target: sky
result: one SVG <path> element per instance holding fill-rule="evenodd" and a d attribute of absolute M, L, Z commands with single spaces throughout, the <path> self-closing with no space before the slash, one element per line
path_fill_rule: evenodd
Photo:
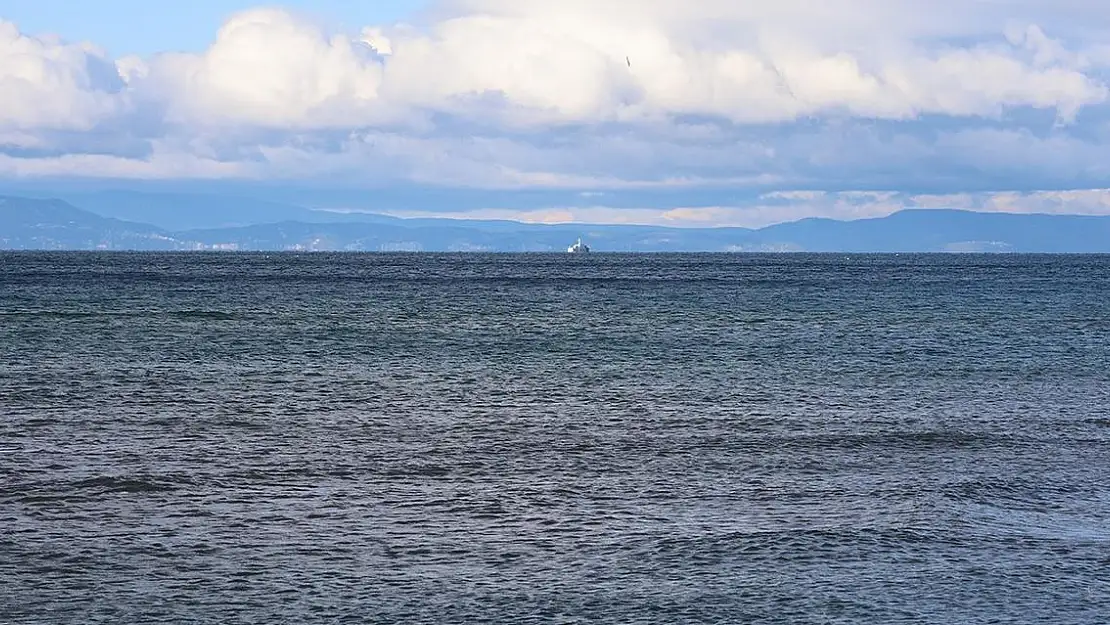
<path fill-rule="evenodd" d="M 903 208 L 945 207 L 1000 211 L 1110 214 L 1110 6 L 1094 0 L 786 0 L 561 0 L 307 1 L 259 5 L 244 1 L 192 0 L 186 3 L 123 0 L 77 3 L 66 0 L 4 0 L 0 5 L 0 186 L 94 184 L 116 188 L 134 185 L 270 190 L 295 187 L 310 205 L 313 190 L 346 189 L 369 198 L 399 189 L 434 189 L 437 202 L 392 206 L 388 213 L 558 221 L 754 226 L 811 216 L 850 218 L 884 215 Z M 320 193 L 319 208 L 359 208 L 352 195 Z M 468 202 L 452 202 L 452 189 Z"/>
<path fill-rule="evenodd" d="M 246 0 L 190 0 L 186 2 L 169 2 L 154 0 L 100 0 L 96 2 L 75 2 L 71 0 L 4 0 L 0 5 L 0 18 L 16 24 L 26 33 L 34 35 L 53 34 L 72 42 L 90 41 L 114 55 L 151 55 L 163 52 L 201 52 L 212 43 L 220 26 L 234 14 L 255 8 L 276 6 L 332 25 L 337 29 L 372 24 L 392 23 L 417 17 L 428 4 L 422 0 L 302 0 L 272 4 Z"/>

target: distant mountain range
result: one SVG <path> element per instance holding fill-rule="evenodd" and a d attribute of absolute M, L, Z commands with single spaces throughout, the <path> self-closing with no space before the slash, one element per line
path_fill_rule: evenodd
<path fill-rule="evenodd" d="M 733 228 L 671 228 L 648 226 L 571 224 L 543 225 L 503 221 L 436 219 L 406 219 L 366 213 L 334 213 L 263 201 L 201 196 L 113 193 L 86 196 L 81 208 L 57 199 L 0 196 L 0 249 L 75 250 L 431 251 L 562 252 L 579 236 L 597 252 L 946 252 L 1009 252 L 1110 253 L 1110 217 L 990 213 L 937 209 L 908 209 L 882 218 L 847 221 L 809 219 L 757 229 Z"/>

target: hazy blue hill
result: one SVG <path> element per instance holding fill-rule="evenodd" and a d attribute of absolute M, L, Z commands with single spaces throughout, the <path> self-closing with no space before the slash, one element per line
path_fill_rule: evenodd
<path fill-rule="evenodd" d="M 274 220 L 275 215 L 321 218 L 321 212 L 289 206 L 268 214 L 265 203 L 241 206 L 225 198 L 229 219 L 239 221 L 253 215 L 268 222 L 233 227 L 173 229 L 96 214 L 60 200 L 0 196 L 0 249 L 279 250 L 561 252 L 579 236 L 596 251 L 689 252 L 807 251 L 867 252 L 1110 252 L 1110 217 L 984 213 L 950 210 L 907 210 L 882 218 L 845 221 L 810 219 L 753 230 L 738 228 L 685 229 L 644 226 L 572 224 L 546 225 L 499 221 L 476 221 L 445 219 L 402 219 L 371 214 L 322 216 L 326 221 Z M 217 204 L 209 207 L 203 218 L 168 217 L 193 204 L 198 195 L 178 203 L 171 201 L 157 207 L 168 223 L 213 220 Z"/>
<path fill-rule="evenodd" d="M 874 252 L 1110 252 L 1110 217 L 1002 214 L 947 210 L 906 210 L 887 217 L 852 221 L 810 219 L 753 230 L 734 228 L 689 229 L 642 226 L 572 224 L 544 225 L 499 221 L 470 221 L 443 219 L 389 219 L 378 223 L 310 224 L 299 222 L 257 225 L 242 228 L 194 231 L 175 234 L 179 239 L 194 240 L 209 245 L 218 243 L 241 249 L 268 249 L 478 251 L 560 251 L 580 236 L 597 251 L 825 251 Z"/>
<path fill-rule="evenodd" d="M 164 232 L 152 226 L 103 217 L 77 208 L 61 200 L 44 200 L 18 197 L 0 196 L 0 249 L 175 249 L 175 243 Z"/>
<path fill-rule="evenodd" d="M 917 209 L 901 211 L 887 217 L 850 221 L 838 221 L 826 219 L 810 219 L 771 226 L 757 232 L 760 241 L 788 243 L 806 251 L 880 252 L 943 251 L 1054 252 L 1110 252 L 1110 217 L 1061 215 L 990 213 L 940 209 L 930 210 Z"/>
<path fill-rule="evenodd" d="M 74 205 L 102 216 L 150 224 L 168 230 L 233 227 L 284 221 L 325 222 L 345 222 L 349 221 L 380 222 L 395 221 L 390 217 L 366 214 L 349 214 L 313 210 L 295 205 L 243 197 L 184 193 L 150 193 L 120 190 L 64 194 L 60 196 Z"/>

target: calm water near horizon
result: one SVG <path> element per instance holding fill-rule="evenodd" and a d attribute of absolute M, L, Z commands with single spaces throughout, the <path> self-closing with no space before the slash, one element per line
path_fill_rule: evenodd
<path fill-rule="evenodd" d="M 928 624 L 1029 623 L 1092 625 L 1110 621 L 1110 256 L 945 255 L 0 253 L 0 623 L 759 623 Z"/>

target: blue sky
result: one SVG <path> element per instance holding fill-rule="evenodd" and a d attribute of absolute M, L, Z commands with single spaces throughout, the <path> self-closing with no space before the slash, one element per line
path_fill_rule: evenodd
<path fill-rule="evenodd" d="M 142 0 L 99 0 L 93 3 L 70 0 L 5 0 L 0 7 L 0 17 L 14 22 L 29 33 L 53 33 L 71 40 L 85 40 L 97 43 L 117 55 L 139 54 L 148 55 L 168 51 L 201 51 L 211 43 L 216 32 L 225 20 L 236 12 L 260 6 L 280 6 L 340 24 L 366 24 L 387 23 L 408 19 L 427 5 L 423 0 L 299 0 L 269 3 L 246 0 L 198 0 L 176 1 Z"/>
<path fill-rule="evenodd" d="M 228 189 L 270 196 L 294 188 L 302 202 L 328 208 L 388 207 L 393 213 L 688 225 L 757 225 L 808 216 L 867 217 L 915 207 L 1105 214 L 1110 208 L 1110 16 L 1102 0 L 782 0 L 561 0 L 314 1 L 261 5 L 247 1 L 194 0 L 190 2 L 7 0 L 0 10 L 0 186 L 9 189 L 82 185 Z"/>

